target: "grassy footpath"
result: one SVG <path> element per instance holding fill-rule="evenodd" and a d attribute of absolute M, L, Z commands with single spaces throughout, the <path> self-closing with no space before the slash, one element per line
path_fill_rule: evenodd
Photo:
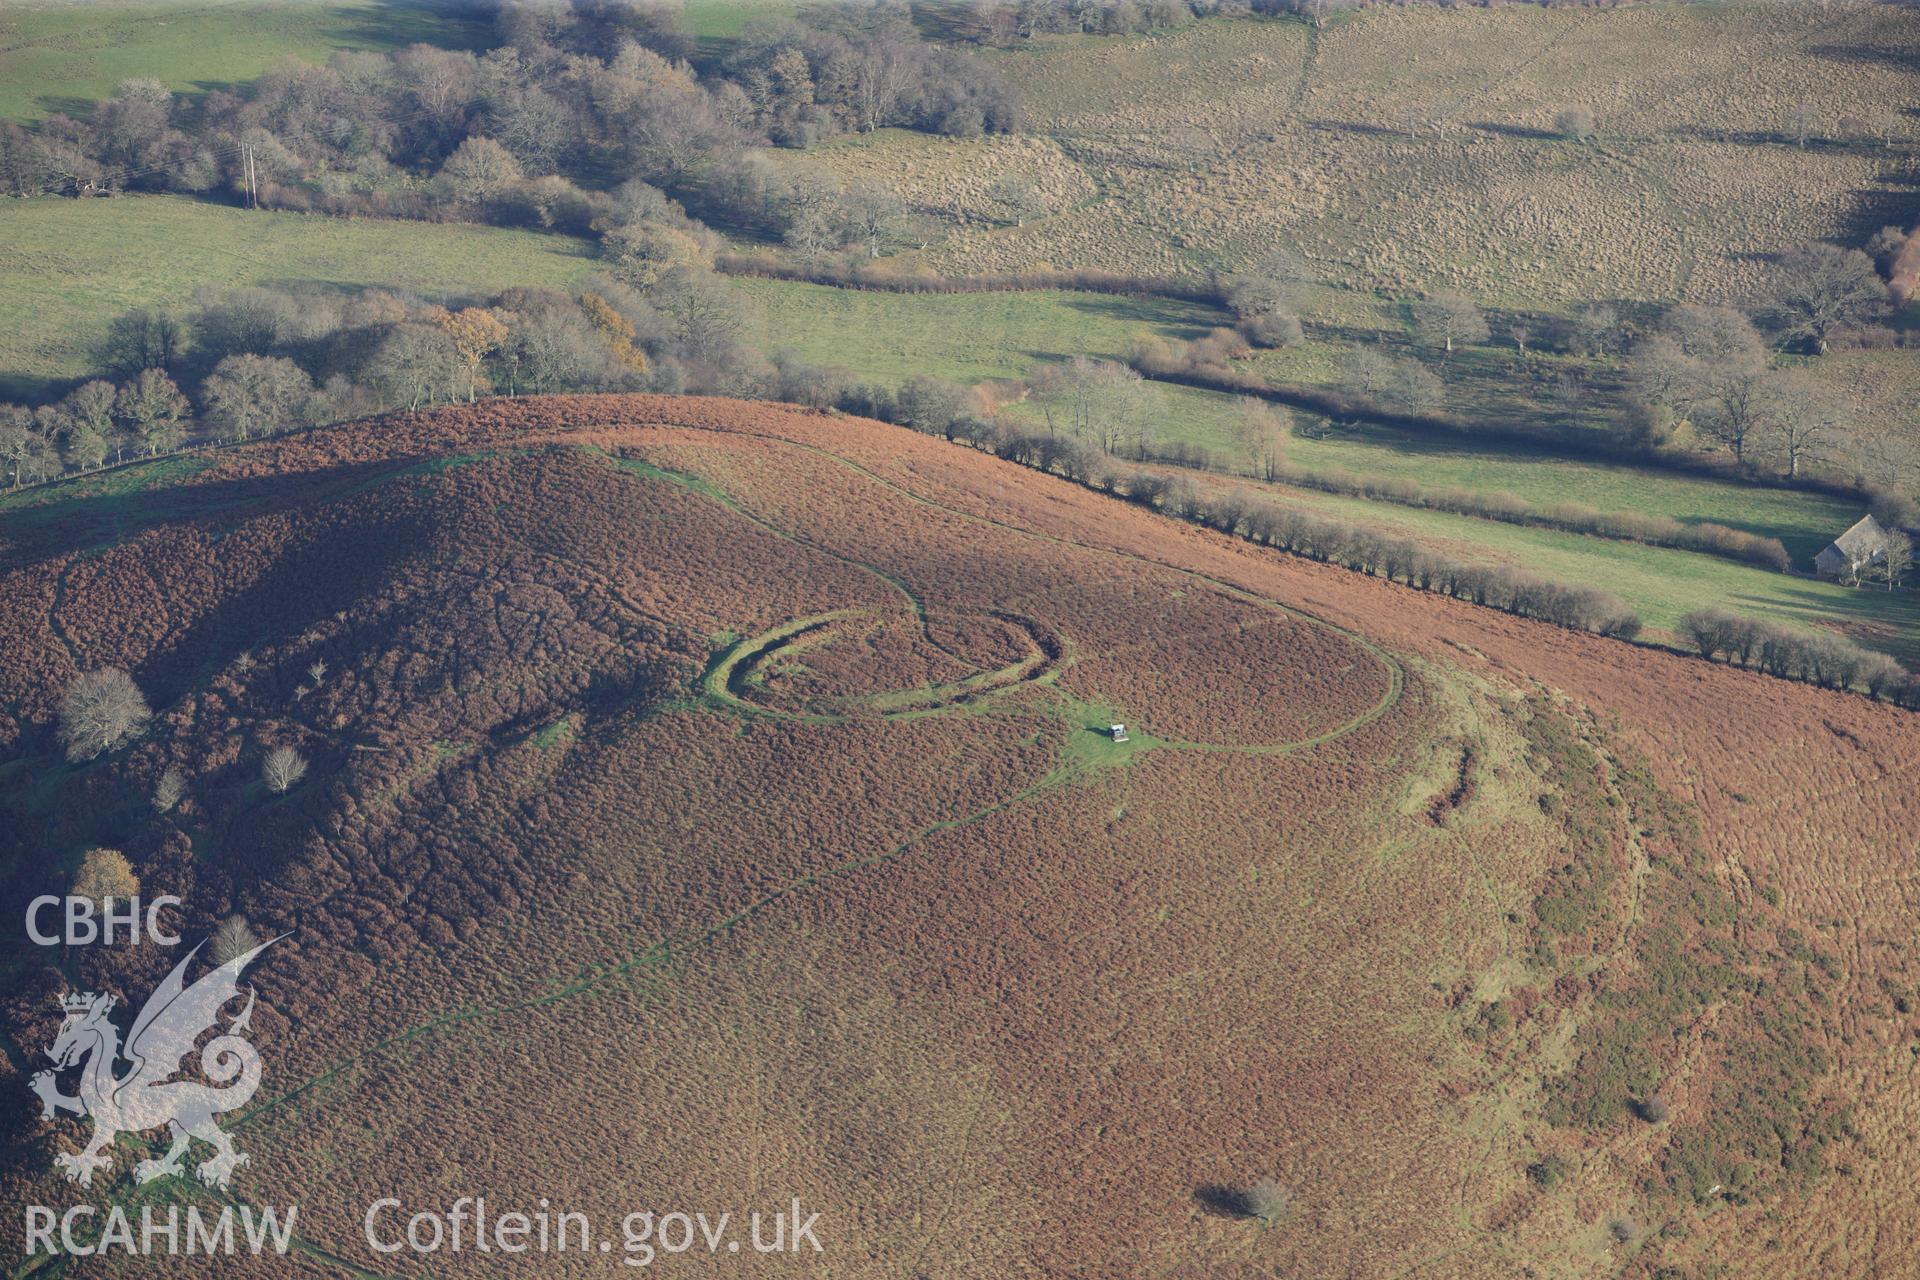
<path fill-rule="evenodd" d="M 172 0 L 155 3 L 56 3 L 40 0 L 0 8 L 0 118 L 31 120 L 53 113 L 82 113 L 94 100 L 111 95 L 120 81 L 135 76 L 159 78 L 177 92 L 192 93 L 231 86 L 256 77 L 272 63 L 287 56 L 318 64 L 339 48 L 394 50 L 419 41 L 452 48 L 478 47 L 489 32 L 486 21 L 450 12 L 448 7 L 400 0 Z"/>
<path fill-rule="evenodd" d="M 594 248 L 571 237 L 495 228 L 254 212 L 172 196 L 83 200 L 51 199 L 0 202 L 0 293 L 10 304 L 0 312 L 0 396 L 12 396 L 95 371 L 92 351 L 114 316 L 136 305 L 187 302 L 195 288 L 316 281 L 347 287 L 380 286 L 438 296 L 495 290 L 512 285 L 564 285 L 595 269 Z"/>

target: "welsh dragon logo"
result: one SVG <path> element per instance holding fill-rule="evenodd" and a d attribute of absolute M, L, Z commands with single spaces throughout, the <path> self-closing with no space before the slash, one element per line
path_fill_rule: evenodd
<path fill-rule="evenodd" d="M 94 1173 L 111 1165 L 110 1147 L 119 1133 L 139 1133 L 167 1126 L 173 1142 L 163 1157 L 141 1161 L 133 1172 L 141 1183 L 165 1176 L 184 1176 L 183 1160 L 196 1137 L 215 1151 L 194 1172 L 208 1186 L 225 1189 L 236 1169 L 248 1161 L 213 1118 L 247 1104 L 261 1079 L 261 1058 L 244 1034 L 249 1028 L 255 993 L 247 989 L 245 1009 L 218 1035 L 199 1046 L 201 1034 L 217 1026 L 222 1008 L 241 995 L 240 975 L 275 939 L 229 960 L 188 986 L 183 978 L 199 947 L 184 957 L 152 994 L 136 1018 L 124 1046 L 109 1015 L 116 1002 L 112 994 L 74 994 L 62 998 L 65 1020 L 48 1053 L 57 1069 L 37 1072 L 30 1081 L 48 1119 L 63 1110 L 94 1120 L 92 1139 L 81 1152 L 57 1154 L 56 1162 L 70 1181 L 89 1187 Z M 60 1093 L 56 1074 L 83 1062 L 77 1097 Z M 198 1047 L 200 1071 L 214 1084 L 174 1078 Z M 118 1070 L 122 1058 L 130 1065 L 123 1073 Z"/>

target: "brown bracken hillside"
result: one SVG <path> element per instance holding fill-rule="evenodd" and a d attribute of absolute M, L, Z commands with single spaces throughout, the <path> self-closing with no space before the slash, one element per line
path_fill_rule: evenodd
<path fill-rule="evenodd" d="M 497 1257 L 374 1255 L 359 1223 L 378 1196 L 429 1209 L 482 1190 L 498 1212 L 547 1200 L 612 1224 L 632 1209 L 817 1209 L 824 1255 L 751 1260 L 755 1273 L 858 1276 L 1566 1276 L 1910 1274 L 1920 1244 L 1915 919 L 1920 719 L 1883 705 L 1497 614 L 1235 542 L 947 443 L 867 421 L 705 398 L 529 399 L 348 425 L 206 455 L 140 483 L 71 488 L 0 517 L 0 843 L 8 912 L 63 883 L 85 848 L 124 849 L 147 891 L 186 898 L 193 941 L 233 912 L 281 942 L 258 969 L 264 1085 L 233 1132 L 254 1159 L 233 1184 L 240 1201 L 300 1207 L 301 1260 L 221 1263 L 224 1274 L 489 1275 Z M 82 766 L 63 763 L 51 727 L 66 682 L 103 665 L 130 671 L 155 711 L 137 743 Z M 49 1171 L 80 1125 L 41 1120 L 19 1078 L 6 1080 L 7 1205 L 130 1194 L 124 1148 L 109 1192 L 81 1193 Z M 15 1077 L 51 1038 L 66 980 L 51 953 L 14 953 L 6 1011 Z M 176 957 L 155 949 L 74 952 L 72 980 L 140 1000 Z M 284 795 L 260 784 L 261 757 L 291 744 L 312 766 Z M 611 1274 L 619 1253 L 546 1256 L 529 1275 Z M 1287 1202 L 1266 1224 L 1240 1212 L 1239 1192 L 1270 1177 Z M 160 814 L 147 798 L 167 768 L 185 775 L 186 799 Z"/>

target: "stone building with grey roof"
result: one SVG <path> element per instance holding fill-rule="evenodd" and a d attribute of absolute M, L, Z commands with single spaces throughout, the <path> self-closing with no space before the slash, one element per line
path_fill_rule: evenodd
<path fill-rule="evenodd" d="M 1821 577 L 1836 579 L 1856 578 L 1885 561 L 1888 538 L 1887 530 L 1869 513 L 1839 536 L 1815 557 L 1815 569 Z"/>

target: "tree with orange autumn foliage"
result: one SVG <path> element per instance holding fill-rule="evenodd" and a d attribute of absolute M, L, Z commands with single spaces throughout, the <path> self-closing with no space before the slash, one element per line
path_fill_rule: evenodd
<path fill-rule="evenodd" d="M 580 305 L 595 328 L 602 336 L 616 360 L 624 367 L 636 373 L 644 373 L 648 367 L 647 355 L 635 344 L 636 330 L 632 323 L 619 313 L 604 297 L 594 293 L 584 293 L 580 299 Z"/>
<path fill-rule="evenodd" d="M 474 402 L 477 394 L 477 381 L 485 360 L 505 342 L 508 335 L 507 327 L 493 311 L 483 308 L 467 308 L 455 313 L 442 313 L 435 321 L 451 340 L 461 363 L 468 373 L 469 403 Z"/>

